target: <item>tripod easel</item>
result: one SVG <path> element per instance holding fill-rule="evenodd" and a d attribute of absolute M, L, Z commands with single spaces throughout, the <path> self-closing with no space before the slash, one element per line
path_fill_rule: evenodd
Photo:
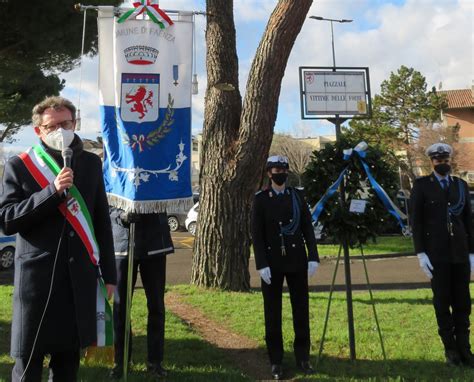
<path fill-rule="evenodd" d="M 322 336 L 321 339 L 320 346 L 316 363 L 316 367 L 318 366 L 321 359 L 329 318 L 331 303 L 334 290 L 334 287 L 342 251 L 343 245 L 341 244 L 339 248 L 338 255 L 331 283 L 328 302 Z M 372 290 L 369 278 L 368 273 L 367 267 L 362 245 L 360 245 L 361 254 L 364 267 L 365 275 L 371 303 L 379 337 L 383 358 L 385 362 L 387 361 L 383 339 L 381 331 L 373 297 Z M 345 266 L 349 266 L 346 263 Z"/>

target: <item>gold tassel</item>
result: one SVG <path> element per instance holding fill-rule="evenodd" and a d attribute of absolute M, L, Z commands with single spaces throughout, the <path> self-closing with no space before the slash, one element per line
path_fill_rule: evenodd
<path fill-rule="evenodd" d="M 113 366 L 114 360 L 114 346 L 110 346 L 102 347 L 91 346 L 86 349 L 85 358 L 85 365 L 100 365 Z"/>

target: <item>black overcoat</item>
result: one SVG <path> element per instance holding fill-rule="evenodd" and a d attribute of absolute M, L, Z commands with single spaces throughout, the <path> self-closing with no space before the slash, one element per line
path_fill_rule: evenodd
<path fill-rule="evenodd" d="M 253 207 L 252 228 L 252 237 L 256 268 L 261 269 L 267 267 L 283 272 L 297 272 L 307 269 L 307 261 L 319 261 L 317 247 L 313 227 L 311 223 L 311 216 L 302 191 L 288 187 L 283 195 L 278 195 L 271 189 L 258 192 L 255 196 Z M 298 227 L 293 235 L 284 235 L 284 242 L 286 255 L 282 254 L 281 246 L 280 221 L 283 226 L 288 225 L 293 217 L 293 208 L 291 192 L 297 192 L 300 212 L 300 219 Z"/>
<path fill-rule="evenodd" d="M 59 211 L 58 206 L 65 201 L 65 197 L 57 194 L 53 184 L 43 189 L 35 181 L 19 157 L 14 157 L 6 163 L 3 181 L 3 193 L 0 198 L 0 226 L 3 232 L 8 235 L 17 234 L 15 261 L 11 354 L 14 357 L 29 357 L 32 345 L 47 298 L 52 276 L 55 255 L 59 246 L 53 285 L 50 300 L 39 335 L 35 354 L 68 350 L 77 346 L 86 347 L 96 342 L 96 282 L 99 271 L 91 262 L 81 240 Z M 73 150 L 72 168 L 74 172 L 74 183 L 82 195 L 91 215 L 100 252 L 100 269 L 106 284 L 116 284 L 116 276 L 112 234 L 107 201 L 103 181 L 100 157 L 82 150 L 82 141 L 76 136 L 71 146 Z M 59 151 L 43 146 L 62 168 L 62 159 Z"/>
<path fill-rule="evenodd" d="M 465 263 L 469 261 L 469 253 L 474 253 L 474 239 L 471 215 L 471 207 L 469 197 L 469 190 L 466 182 L 456 177 L 451 177 L 448 190 L 443 190 L 435 174 L 416 179 L 411 194 L 411 218 L 415 253 L 425 252 L 432 262 L 457 263 Z M 452 236 L 448 228 L 448 207 L 456 205 L 460 198 L 460 188 L 464 188 L 464 207 L 459 215 L 451 215 Z"/>

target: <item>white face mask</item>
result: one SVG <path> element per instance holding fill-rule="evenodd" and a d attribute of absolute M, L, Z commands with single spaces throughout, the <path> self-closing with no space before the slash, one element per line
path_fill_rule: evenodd
<path fill-rule="evenodd" d="M 58 128 L 58 129 L 46 135 L 44 139 L 45 143 L 49 146 L 58 150 L 62 150 L 65 147 L 69 147 L 74 139 L 74 132 L 71 130 L 65 130 L 62 128 Z"/>

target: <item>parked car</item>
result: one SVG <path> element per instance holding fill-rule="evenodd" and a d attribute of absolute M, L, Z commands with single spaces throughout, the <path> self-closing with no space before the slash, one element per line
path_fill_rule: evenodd
<path fill-rule="evenodd" d="M 175 232 L 182 228 L 185 228 L 185 221 L 187 217 L 188 212 L 175 212 L 169 211 L 168 214 L 168 223 L 171 232 Z M 194 204 L 198 202 L 199 200 L 199 193 L 193 193 L 193 200 Z"/>
<path fill-rule="evenodd" d="M 16 243 L 16 236 L 6 236 L 0 235 L 0 269 L 8 269 L 12 267 L 14 263 L 14 259 Z"/>
<path fill-rule="evenodd" d="M 197 202 L 190 210 L 185 221 L 185 225 L 187 230 L 194 236 L 196 235 L 197 220 L 199 209 L 199 202 Z"/>

